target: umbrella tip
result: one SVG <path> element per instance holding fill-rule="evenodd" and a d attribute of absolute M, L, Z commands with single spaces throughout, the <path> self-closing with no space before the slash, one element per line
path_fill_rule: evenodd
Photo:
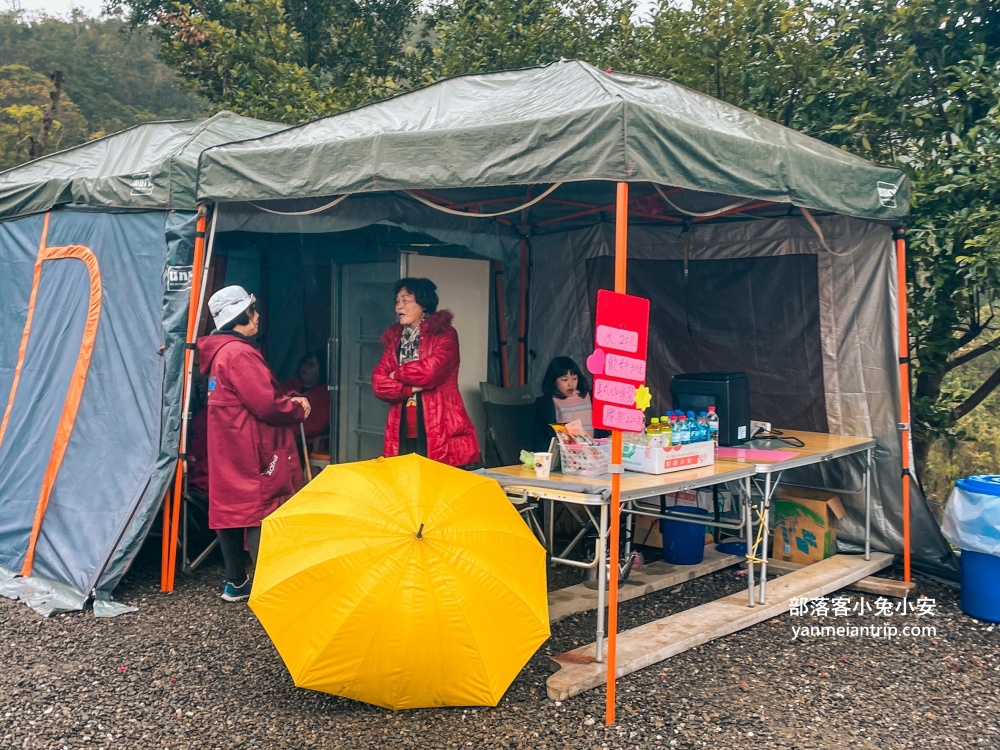
<path fill-rule="evenodd" d="M 424 527 L 424 523 L 421 523 L 415 535 L 416 539 L 421 539 L 422 537 L 422 531 Z"/>

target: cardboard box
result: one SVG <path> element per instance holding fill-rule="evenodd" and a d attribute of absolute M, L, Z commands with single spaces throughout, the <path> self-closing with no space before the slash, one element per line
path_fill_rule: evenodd
<path fill-rule="evenodd" d="M 660 474 L 688 469 L 713 464 L 715 459 L 713 441 L 707 441 L 675 446 L 664 443 L 660 435 L 647 435 L 628 433 L 624 435 L 622 464 L 625 469 L 650 474 Z"/>
<path fill-rule="evenodd" d="M 648 516 L 634 516 L 633 541 L 635 545 L 647 546 L 662 549 L 663 545 L 663 541 L 659 523 L 659 519 Z"/>
<path fill-rule="evenodd" d="M 829 492 L 790 487 L 779 490 L 772 502 L 775 520 L 775 525 L 771 555 L 773 559 L 796 563 L 807 564 L 824 559 L 836 552 L 837 521 L 846 515 L 839 496 Z"/>

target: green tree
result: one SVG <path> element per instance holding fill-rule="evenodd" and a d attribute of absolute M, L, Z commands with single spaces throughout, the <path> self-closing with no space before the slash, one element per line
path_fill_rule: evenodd
<path fill-rule="evenodd" d="M 0 68 L 0 169 L 7 169 L 27 160 L 29 155 L 30 140 L 38 135 L 42 120 L 49 106 L 51 83 L 47 76 L 23 66 L 7 65 Z M 87 135 L 87 122 L 71 99 L 63 92 L 47 141 L 48 151 L 54 151 L 66 145 L 80 142 Z"/>
<path fill-rule="evenodd" d="M 429 14 L 416 61 L 417 71 L 411 78 L 425 82 L 462 74 L 522 68 L 548 63 L 565 57 L 583 59 L 601 67 L 631 68 L 637 27 L 632 19 L 636 9 L 636 0 L 469 0 L 458 0 L 453 3 L 441 3 Z"/>
<path fill-rule="evenodd" d="M 178 84 L 177 75 L 157 56 L 159 45 L 147 35 L 125 35 L 127 25 L 120 19 L 91 19 L 76 11 L 68 20 L 45 17 L 30 19 L 22 14 L 0 12 L 0 65 L 21 65 L 47 74 L 54 70 L 62 70 L 66 78 L 64 95 L 74 102 L 88 122 L 89 135 L 114 132 L 141 122 L 157 119 L 181 119 L 202 116 L 206 113 L 206 102 L 185 91 Z M 76 145 L 63 138 L 62 146 Z"/>
<path fill-rule="evenodd" d="M 1000 86 L 1000 3 L 994 0 L 851 0 L 827 3 L 797 2 L 696 0 L 686 9 L 667 3 L 655 11 L 637 62 L 645 72 L 664 75 L 874 160 L 906 168 L 914 184 L 908 271 L 912 344 L 915 458 L 921 474 L 930 445 L 942 435 L 958 437 L 958 421 L 1000 385 L 1000 371 L 992 370 L 975 390 L 956 390 L 942 387 L 949 372 L 1000 348 L 1000 327 L 992 312 L 1000 282 L 998 235 L 997 104 Z"/>
<path fill-rule="evenodd" d="M 922 472 L 930 445 L 942 435 L 955 435 L 958 420 L 974 408 L 1000 384 L 1000 370 L 992 372 L 974 392 L 943 389 L 947 373 L 1000 347 L 1000 321 L 991 313 L 1000 283 L 1000 248 L 997 227 L 1000 192 L 998 177 L 997 105 L 1000 97 L 1000 4 L 995 0 L 913 0 L 901 5 L 889 0 L 867 0 L 831 8 L 832 44 L 847 74 L 836 100 L 823 102 L 834 113 L 826 137 L 868 158 L 895 163 L 906 168 L 914 182 L 908 272 L 914 384 L 914 432 L 917 469 Z"/>
<path fill-rule="evenodd" d="M 811 131 L 808 106 L 820 95 L 819 78 L 835 63 L 829 49 L 828 28 L 809 3 L 780 0 L 694 0 L 688 8 L 664 2 L 655 9 L 649 24 L 642 27 L 634 67 L 635 71 L 671 79 L 790 127 Z"/>
<path fill-rule="evenodd" d="M 959 419 L 956 426 L 956 436 L 940 439 L 931 445 L 926 461 L 924 488 L 929 500 L 939 508 L 944 505 L 956 480 L 969 475 L 995 472 L 1000 463 L 1000 392 L 995 391 L 972 412 Z M 974 393 L 993 372 L 1000 367 L 1000 351 L 994 351 L 950 371 L 942 384 L 942 390 L 957 399 L 963 399 Z"/>
<path fill-rule="evenodd" d="M 240 0 L 185 3 L 150 0 L 108 0 L 108 10 L 127 12 L 129 24 L 136 30 L 150 28 L 159 40 L 163 59 L 177 71 L 188 86 L 209 100 L 215 108 L 229 108 L 244 114 L 292 123 L 301 122 L 394 93 L 400 89 L 396 77 L 405 37 L 416 12 L 416 0 Z"/>

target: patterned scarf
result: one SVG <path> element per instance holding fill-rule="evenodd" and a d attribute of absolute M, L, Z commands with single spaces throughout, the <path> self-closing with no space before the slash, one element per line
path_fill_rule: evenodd
<path fill-rule="evenodd" d="M 419 351 L 420 333 L 419 326 L 415 328 L 404 326 L 399 349 L 398 360 L 400 365 L 410 362 L 415 361 L 419 359 Z"/>

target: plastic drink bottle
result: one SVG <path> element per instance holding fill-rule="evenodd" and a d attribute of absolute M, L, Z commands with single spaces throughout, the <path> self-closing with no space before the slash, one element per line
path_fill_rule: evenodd
<path fill-rule="evenodd" d="M 668 418 L 662 416 L 660 423 L 661 446 L 671 445 L 672 437 L 672 426 Z"/>
<path fill-rule="evenodd" d="M 681 417 L 678 421 L 678 427 L 680 438 L 680 444 L 684 445 L 691 443 L 691 425 L 688 419 Z"/>
<path fill-rule="evenodd" d="M 695 416 L 694 411 L 687 411 L 685 423 L 687 424 L 690 436 L 688 442 L 696 442 L 698 439 L 698 427 Z"/>
<path fill-rule="evenodd" d="M 707 420 L 707 412 L 703 411 L 699 413 L 698 420 L 700 436 L 699 441 L 706 441 L 710 440 L 710 432 Z"/>
<path fill-rule="evenodd" d="M 647 434 L 652 435 L 656 435 L 661 433 L 660 425 L 660 421 L 658 417 L 651 417 L 650 424 L 647 430 Z"/>
<path fill-rule="evenodd" d="M 681 443 L 680 422 L 675 414 L 671 414 L 669 422 L 671 431 L 671 445 L 680 445 Z"/>
<path fill-rule="evenodd" d="M 709 406 L 708 409 L 707 420 L 710 434 L 710 438 L 718 446 L 718 438 L 720 422 L 715 406 Z"/>

